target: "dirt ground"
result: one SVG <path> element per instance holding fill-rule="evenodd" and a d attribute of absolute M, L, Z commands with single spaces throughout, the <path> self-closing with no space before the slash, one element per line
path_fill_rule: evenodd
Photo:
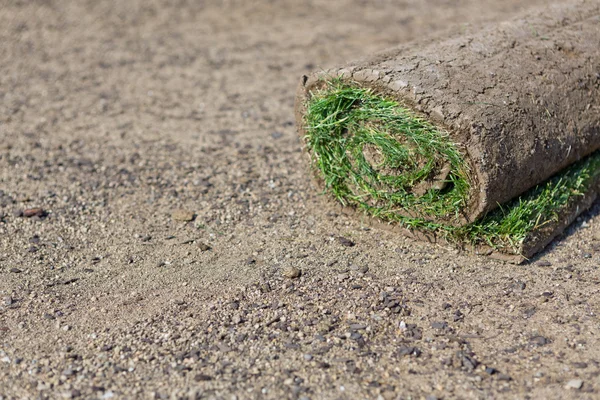
<path fill-rule="evenodd" d="M 509 17 L 536 1 L 449 0 L 231 1 L 13 1 L 0 2 L 0 398 L 171 399 L 530 399 L 597 398 L 600 387 L 600 309 L 600 209 L 597 205 L 538 257 L 525 265 L 516 266 L 406 239 L 391 232 L 368 228 L 328 205 L 310 182 L 293 119 L 294 90 L 300 76 L 409 40 L 432 40 Z"/>

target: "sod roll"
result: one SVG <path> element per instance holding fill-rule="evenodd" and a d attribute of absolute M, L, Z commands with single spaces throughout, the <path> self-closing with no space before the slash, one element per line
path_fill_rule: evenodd
<path fill-rule="evenodd" d="M 299 131 L 305 142 L 315 176 L 328 194 L 343 205 L 361 211 L 382 223 L 390 223 L 418 234 L 466 244 L 473 248 L 500 254 L 516 255 L 518 260 L 532 255 L 559 233 L 596 199 L 600 170 L 600 129 L 600 2 L 570 0 L 479 31 L 455 36 L 439 42 L 412 43 L 339 67 L 302 77 L 297 93 L 296 114 Z"/>

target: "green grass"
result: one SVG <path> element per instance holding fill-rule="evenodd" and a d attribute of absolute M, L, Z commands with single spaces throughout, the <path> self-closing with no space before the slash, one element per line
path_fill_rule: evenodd
<path fill-rule="evenodd" d="M 344 85 L 338 81 L 312 97 L 306 113 L 307 141 L 315 164 L 321 172 L 329 192 L 343 204 L 351 204 L 383 218 L 390 218 L 402 210 L 424 219 L 446 219 L 457 218 L 465 204 L 470 189 L 466 165 L 458 149 L 450 140 L 448 134 L 436 128 L 396 102 L 374 95 L 370 90 Z M 450 171 L 444 179 L 445 186 L 440 189 L 426 187 L 445 166 L 449 166 Z M 365 157 L 367 149 L 379 159 L 370 161 Z M 420 187 L 425 193 L 418 193 Z"/>
<path fill-rule="evenodd" d="M 312 94 L 306 106 L 305 127 L 307 133 L 305 139 L 312 158 L 313 165 L 325 183 L 325 190 L 342 204 L 352 206 L 384 221 L 395 222 L 407 228 L 436 233 L 453 242 L 467 242 L 475 245 L 484 244 L 511 252 L 518 252 L 522 243 L 529 234 L 558 219 L 560 214 L 575 197 L 583 196 L 600 171 L 600 151 L 568 168 L 546 182 L 532 189 L 520 197 L 500 207 L 474 223 L 459 227 L 450 223 L 457 220 L 466 204 L 471 188 L 468 167 L 457 145 L 453 143 L 447 133 L 429 123 L 395 101 L 381 97 L 368 89 L 334 80 L 327 83 L 325 88 Z M 431 185 L 437 179 L 437 185 Z"/>

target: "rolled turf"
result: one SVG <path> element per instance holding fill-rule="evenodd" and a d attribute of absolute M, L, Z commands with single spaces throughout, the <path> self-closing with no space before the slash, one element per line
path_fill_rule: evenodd
<path fill-rule="evenodd" d="M 459 35 L 437 43 L 412 44 L 384 52 L 344 66 L 303 77 L 297 93 L 296 114 L 299 130 L 308 151 L 315 176 L 330 196 L 344 206 L 364 212 L 373 221 L 397 227 L 416 236 L 436 240 L 440 238 L 472 249 L 516 261 L 528 258 L 544 247 L 596 199 L 600 184 L 600 101 L 600 4 L 596 1 L 578 1 L 558 4 L 476 33 Z"/>

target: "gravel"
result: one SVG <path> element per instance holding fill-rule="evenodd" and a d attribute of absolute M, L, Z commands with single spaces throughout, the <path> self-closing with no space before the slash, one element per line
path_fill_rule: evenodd
<path fill-rule="evenodd" d="M 327 203 L 310 183 L 293 122 L 293 89 L 303 73 L 422 36 L 424 30 L 444 36 L 495 18 L 512 14 L 523 2 L 462 1 L 458 15 L 453 2 L 408 2 L 400 14 L 394 1 L 371 4 L 350 0 L 335 2 L 240 2 L 226 8 L 215 2 L 177 4 L 135 1 L 129 2 L 96 2 L 92 8 L 77 2 L 13 2 L 0 8 L 2 85 L 0 149 L 0 279 L 0 393 L 4 398 L 301 399 L 376 398 L 595 398 L 600 354 L 597 318 L 600 246 L 599 206 L 582 217 L 586 229 L 573 228 L 541 255 L 548 265 L 536 261 L 518 268 L 435 245 L 413 241 L 393 232 L 370 228 Z M 576 388 L 565 389 L 571 379 L 583 382 Z"/>

